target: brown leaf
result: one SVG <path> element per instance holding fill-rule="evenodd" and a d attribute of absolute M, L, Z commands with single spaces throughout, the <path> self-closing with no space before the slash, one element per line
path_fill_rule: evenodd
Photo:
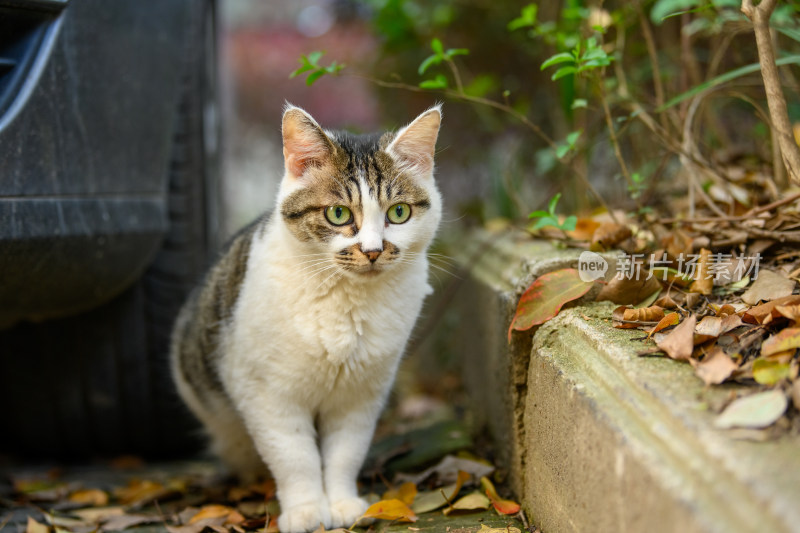
<path fill-rule="evenodd" d="M 690 292 L 708 295 L 712 293 L 713 287 L 713 280 L 711 274 L 711 251 L 705 248 L 702 248 L 699 253 L 695 278 L 689 289 Z"/>
<path fill-rule="evenodd" d="M 792 350 L 793 351 L 800 347 L 800 328 L 786 328 L 766 339 L 761 346 L 761 356 L 769 356 L 781 352 Z"/>
<path fill-rule="evenodd" d="M 778 314 L 796 323 L 800 323 L 800 305 L 776 305 L 773 310 Z"/>
<path fill-rule="evenodd" d="M 36 520 L 29 516 L 27 521 L 26 532 L 24 533 L 49 533 L 49 527 L 36 521 Z"/>
<path fill-rule="evenodd" d="M 82 509 L 71 510 L 70 513 L 85 522 L 96 523 L 100 523 L 116 516 L 120 516 L 125 514 L 125 509 L 121 506 L 114 506 L 110 507 L 93 507 Z"/>
<path fill-rule="evenodd" d="M 786 297 L 791 296 L 796 283 L 794 280 L 788 279 L 780 274 L 767 270 L 763 270 L 759 272 L 758 277 L 749 288 L 742 296 L 742 301 L 753 306 L 760 301 L 771 301 Z"/>
<path fill-rule="evenodd" d="M 680 320 L 680 316 L 678 313 L 672 312 L 663 317 L 648 333 L 648 337 L 653 335 L 653 334 L 657 333 L 670 326 L 678 324 Z"/>
<path fill-rule="evenodd" d="M 661 290 L 661 283 L 654 277 L 647 278 L 647 275 L 643 273 L 639 278 L 629 279 L 620 273 L 610 280 L 601 290 L 597 296 L 597 301 L 602 301 L 607 300 L 620 305 L 634 305 L 644 300 L 655 292 Z"/>
<path fill-rule="evenodd" d="M 779 306 L 791 306 L 800 304 L 800 295 L 794 295 L 781 298 L 755 306 L 747 310 L 742 316 L 742 321 L 753 324 L 768 324 L 775 318 L 782 316 L 775 308 Z"/>
<path fill-rule="evenodd" d="M 623 319 L 631 321 L 658 322 L 664 317 L 664 310 L 660 306 L 654 305 L 649 307 L 636 309 L 629 309 L 624 312 Z"/>
<path fill-rule="evenodd" d="M 694 337 L 694 331 L 696 324 L 696 318 L 693 314 L 686 318 L 674 329 L 667 334 L 664 338 L 657 342 L 657 346 L 667 354 L 670 358 L 678 360 L 687 360 L 691 357 L 694 345 L 693 341 Z"/>
<path fill-rule="evenodd" d="M 109 498 L 107 493 L 98 489 L 89 489 L 85 490 L 79 490 L 70 494 L 69 499 L 70 502 L 84 505 L 88 505 L 100 507 L 108 504 Z"/>
<path fill-rule="evenodd" d="M 588 292 L 594 282 L 586 282 L 580 279 L 577 269 L 562 269 L 542 275 L 535 280 L 521 296 L 515 315 L 509 327 L 508 338 L 510 343 L 512 330 L 522 331 L 543 323 L 554 317 L 565 303 L 579 298 Z"/>
<path fill-rule="evenodd" d="M 669 291 L 660 297 L 653 303 L 665 309 L 675 309 L 678 307 L 679 303 L 672 297 Z M 678 299 L 683 294 L 679 293 L 675 293 Z"/>
<path fill-rule="evenodd" d="M 118 488 L 114 490 L 115 495 L 123 505 L 134 505 L 160 498 L 172 492 L 164 487 L 161 483 L 148 480 L 131 480 L 127 487 Z"/>
<path fill-rule="evenodd" d="M 632 232 L 629 227 L 611 222 L 607 222 L 599 225 L 593 234 L 590 250 L 595 251 L 601 251 L 608 250 L 631 236 Z"/>
<path fill-rule="evenodd" d="M 641 326 L 638 324 L 626 323 L 624 318 L 625 312 L 631 310 L 632 308 L 625 306 L 618 306 L 612 313 L 612 323 L 613 327 L 621 329 L 635 329 Z"/>
<path fill-rule="evenodd" d="M 575 240 L 584 241 L 588 241 L 592 240 L 595 231 L 600 225 L 600 223 L 590 218 L 581 218 L 583 217 L 577 219 L 574 230 L 566 232 L 569 237 Z"/>
<path fill-rule="evenodd" d="M 691 253 L 693 248 L 693 238 L 680 229 L 676 229 L 661 240 L 661 245 L 671 257 L 676 258 L 680 256 L 681 254 L 686 255 Z"/>
<path fill-rule="evenodd" d="M 719 384 L 723 382 L 738 368 L 738 364 L 731 359 L 721 348 L 716 348 L 703 359 L 695 368 L 696 375 L 702 379 L 706 385 Z"/>
<path fill-rule="evenodd" d="M 718 307 L 712 305 L 712 307 L 715 311 L 716 316 L 723 317 L 730 315 L 736 315 L 736 309 L 732 305 L 728 304 L 723 305 Z"/>
<path fill-rule="evenodd" d="M 117 531 L 126 529 L 135 526 L 147 523 L 152 523 L 161 521 L 160 517 L 135 514 L 123 514 L 125 515 L 114 516 L 104 522 L 100 529 L 103 531 Z"/>

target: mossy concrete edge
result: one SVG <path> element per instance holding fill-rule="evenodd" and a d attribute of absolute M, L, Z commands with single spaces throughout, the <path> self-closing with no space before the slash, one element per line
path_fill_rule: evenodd
<path fill-rule="evenodd" d="M 800 531 L 800 440 L 787 436 L 775 442 L 757 443 L 733 439 L 730 434 L 712 429 L 710 405 L 720 405 L 733 388 L 705 389 L 689 365 L 635 355 L 644 345 L 630 341 L 642 332 L 614 330 L 609 322 L 612 306 L 582 301 L 534 331 L 514 334 L 509 344 L 505 336 L 520 293 L 536 277 L 547 272 L 576 265 L 579 251 L 558 249 L 546 242 L 493 237 L 480 232 L 458 257 L 472 274 L 457 303 L 462 307 L 464 336 L 456 341 L 464 355 L 464 379 L 478 423 L 487 426 L 498 450 L 497 462 L 508 474 L 508 481 L 535 522 L 545 533 L 558 531 L 701 532 Z"/>

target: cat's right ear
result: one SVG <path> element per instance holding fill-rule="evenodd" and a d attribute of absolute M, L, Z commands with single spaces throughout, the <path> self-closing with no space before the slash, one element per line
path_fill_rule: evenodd
<path fill-rule="evenodd" d="M 333 146 L 330 140 L 314 119 L 305 111 L 295 106 L 287 105 L 283 115 L 282 124 L 283 150 L 286 172 L 295 178 L 301 178 L 308 168 L 312 166 L 320 166 L 330 159 L 333 150 Z"/>

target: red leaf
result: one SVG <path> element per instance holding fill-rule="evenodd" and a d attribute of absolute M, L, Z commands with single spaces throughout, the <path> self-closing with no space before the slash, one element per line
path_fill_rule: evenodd
<path fill-rule="evenodd" d="M 542 275 L 535 280 L 522 295 L 518 304 L 516 312 L 508 331 L 508 339 L 510 343 L 512 330 L 522 331 L 543 323 L 557 315 L 563 305 L 568 302 L 579 298 L 588 292 L 594 282 L 581 280 L 576 269 L 562 269 Z"/>
<path fill-rule="evenodd" d="M 481 485 L 496 511 L 501 514 L 510 515 L 514 515 L 520 511 L 520 505 L 513 501 L 500 498 L 494 486 L 489 479 L 484 476 L 480 480 Z"/>

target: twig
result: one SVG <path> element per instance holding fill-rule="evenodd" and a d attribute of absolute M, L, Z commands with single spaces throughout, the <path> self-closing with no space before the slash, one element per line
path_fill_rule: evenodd
<path fill-rule="evenodd" d="M 778 0 L 761 0 L 758 5 L 754 6 L 752 0 L 742 0 L 741 10 L 753 23 L 753 27 L 767 100 L 773 127 L 777 134 L 777 139 L 772 141 L 779 144 L 783 161 L 787 169 L 790 179 L 800 185 L 800 149 L 794 139 L 791 125 L 789 121 L 786 102 L 781 86 L 769 29 L 769 20 Z"/>
<path fill-rule="evenodd" d="M 634 3 L 645 40 L 649 57 L 650 58 L 653 81 L 655 96 L 656 107 L 659 108 L 664 104 L 664 94 L 663 83 L 661 77 L 661 70 L 659 65 L 657 49 L 650 24 L 646 17 L 642 8 L 640 0 L 636 0 Z M 662 122 L 662 126 L 666 127 L 666 115 L 660 115 L 663 117 Z"/>
<path fill-rule="evenodd" d="M 740 225 L 737 225 L 736 227 L 756 237 L 763 238 L 773 239 L 779 242 L 800 243 L 800 231 L 783 231 L 767 230 Z"/>
<path fill-rule="evenodd" d="M 460 94 L 464 95 L 464 90 L 460 74 L 457 67 L 452 59 L 447 59 L 446 61 L 453 75 L 454 79 L 456 83 L 457 91 Z"/>
<path fill-rule="evenodd" d="M 555 141 L 547 135 L 544 131 L 522 114 L 509 105 L 482 97 L 473 96 L 450 89 L 442 89 L 441 93 L 448 97 L 455 99 L 488 106 L 504 112 L 514 117 L 521 122 L 548 145 L 554 151 L 557 147 Z M 590 181 L 584 172 L 570 165 L 571 169 L 593 195 L 598 202 L 609 214 L 616 223 L 620 223 L 607 203 Z M 427 93 L 432 92 L 428 89 L 424 89 L 417 86 L 401 82 L 390 82 L 363 75 L 352 75 L 363 79 L 381 87 L 408 90 L 414 92 Z"/>
<path fill-rule="evenodd" d="M 749 218 L 754 215 L 762 213 L 774 209 L 783 205 L 791 203 L 800 198 L 800 192 L 799 192 L 765 205 L 751 210 L 746 213 L 745 217 Z"/>

